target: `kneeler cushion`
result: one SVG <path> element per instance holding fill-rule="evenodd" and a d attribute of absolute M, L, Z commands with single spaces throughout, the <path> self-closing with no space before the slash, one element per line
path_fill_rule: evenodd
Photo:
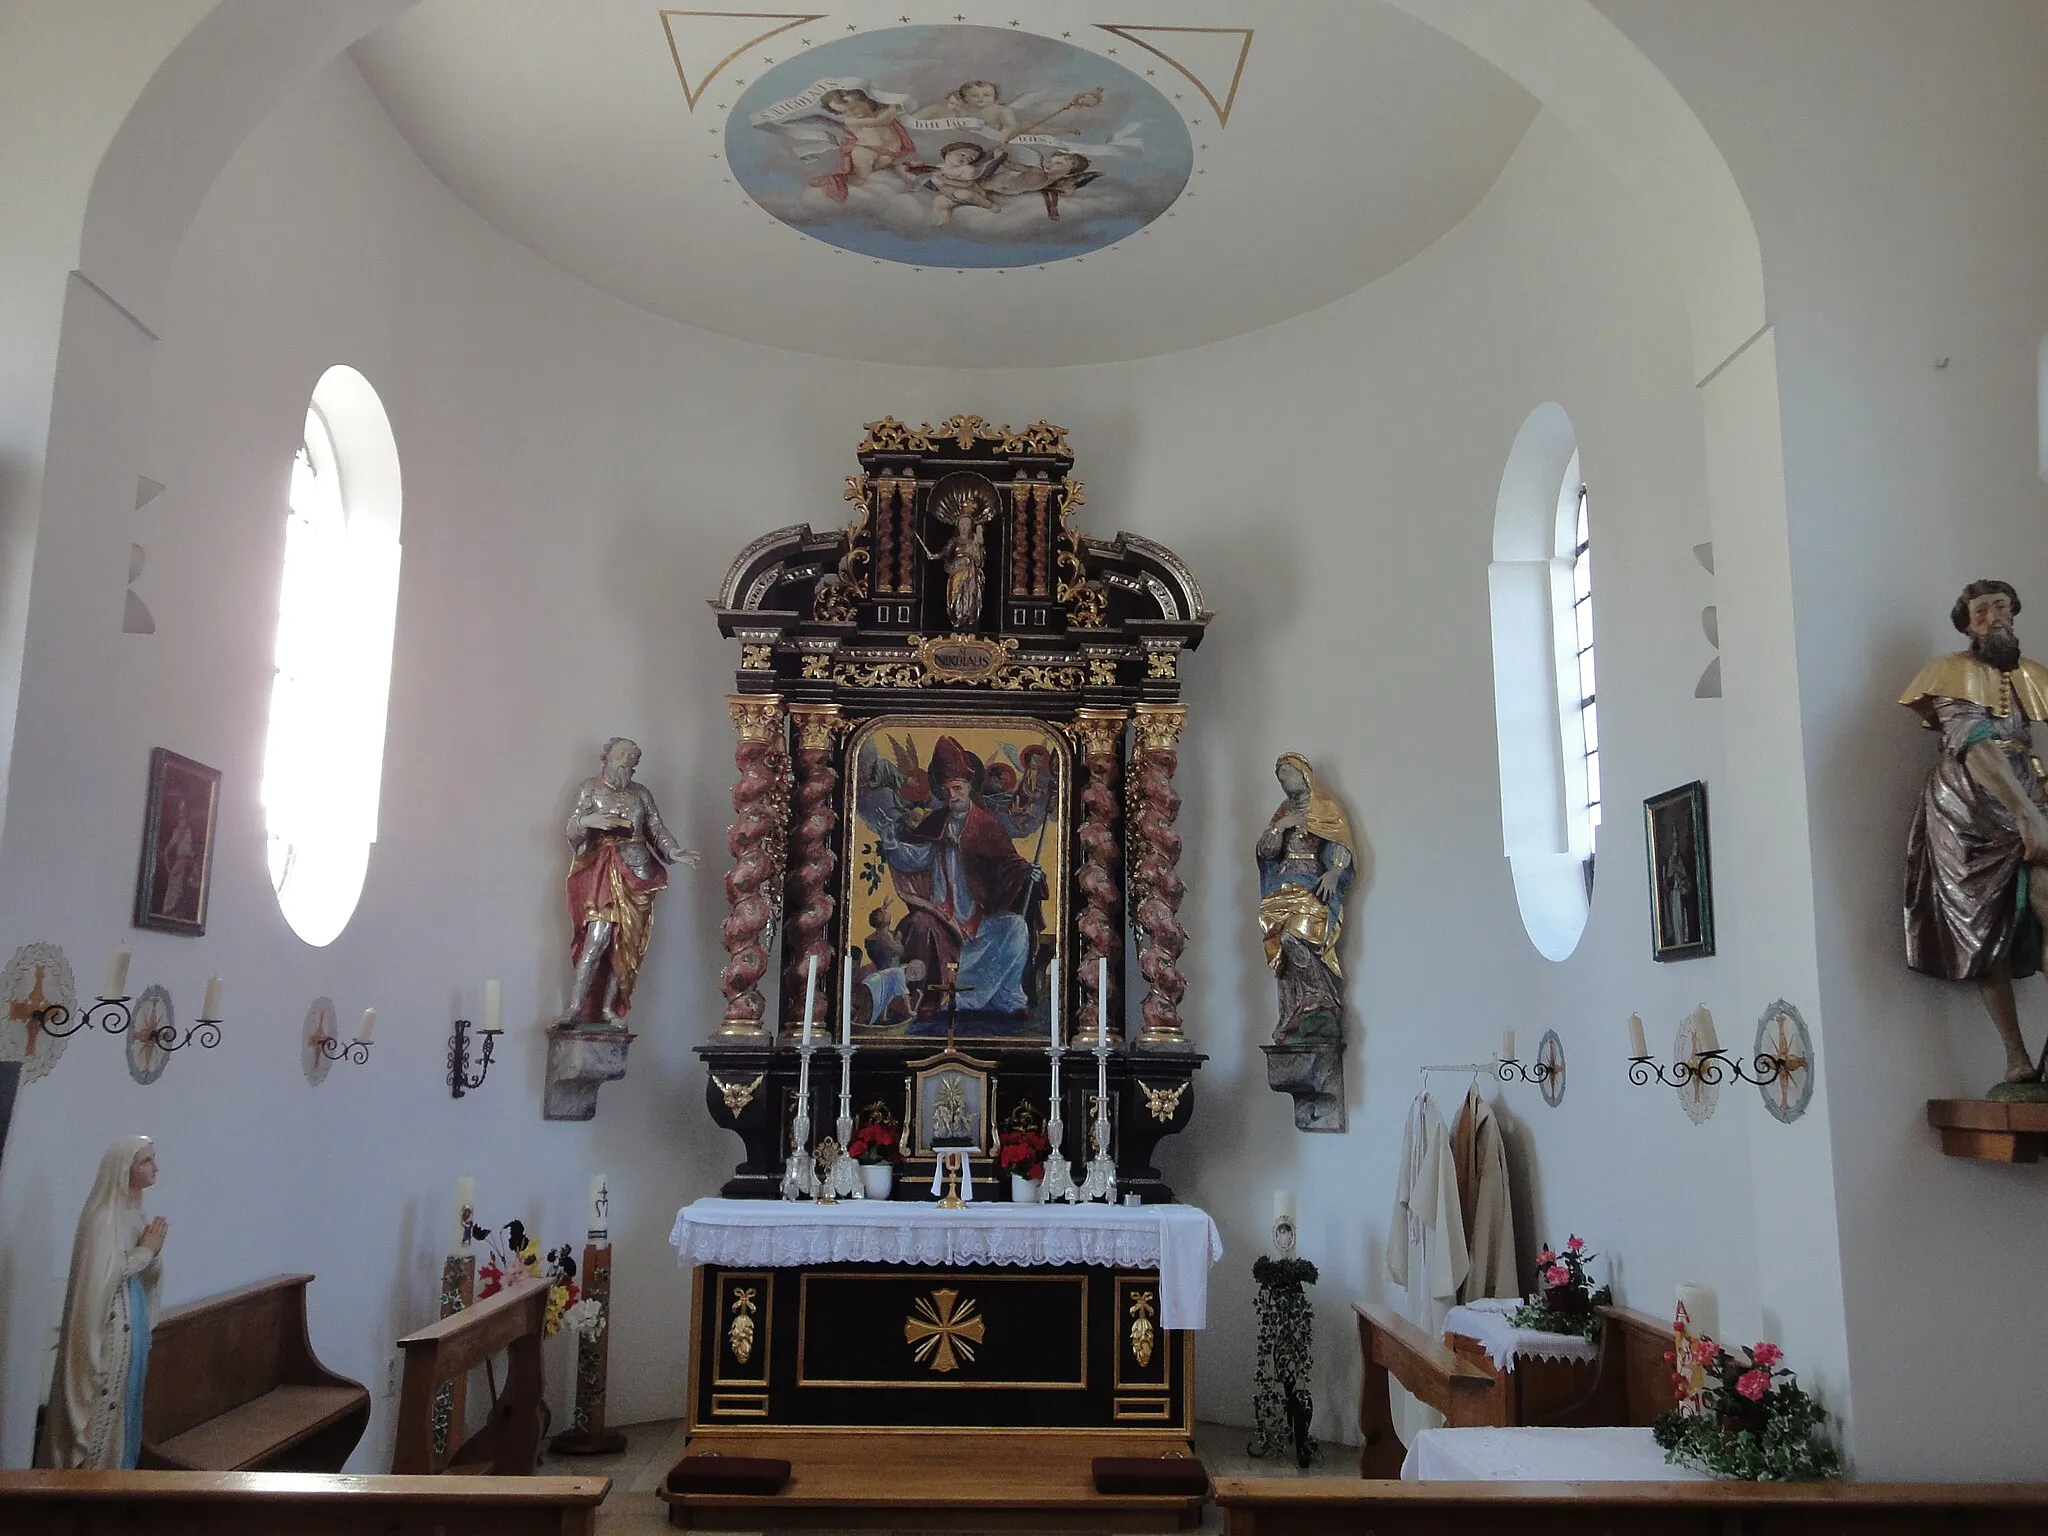
<path fill-rule="evenodd" d="M 1093 1479 L 1097 1493 L 1201 1497 L 1209 1491 L 1209 1476 L 1203 1463 L 1196 1458 L 1178 1457 L 1104 1457 L 1093 1460 Z"/>
<path fill-rule="evenodd" d="M 686 1456 L 668 1474 L 667 1485 L 670 1492 L 748 1495 L 772 1495 L 780 1493 L 788 1482 L 792 1463 L 779 1459 L 728 1456 L 711 1453 Z"/>

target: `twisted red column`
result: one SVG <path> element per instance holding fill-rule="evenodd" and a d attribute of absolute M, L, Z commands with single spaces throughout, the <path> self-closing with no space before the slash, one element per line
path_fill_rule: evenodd
<path fill-rule="evenodd" d="M 1182 801 L 1172 781 L 1177 767 L 1177 743 L 1185 718 L 1184 706 L 1140 706 L 1138 714 L 1133 839 L 1137 854 L 1132 878 L 1140 969 L 1148 988 L 1140 1009 L 1144 1022 L 1140 1040 L 1146 1044 L 1182 1044 L 1186 1042 L 1179 1011 L 1187 987 L 1177 965 L 1187 941 L 1179 915 L 1186 888 L 1177 871 L 1182 845 L 1175 824 Z"/>
<path fill-rule="evenodd" d="M 1077 718 L 1086 779 L 1079 796 L 1083 817 L 1078 836 L 1081 857 L 1075 883 L 1083 904 L 1074 924 L 1078 939 L 1071 1039 L 1094 1040 L 1102 1005 L 1097 993 L 1103 956 L 1110 958 L 1108 1011 L 1114 1036 L 1122 1033 L 1118 979 L 1122 953 L 1122 932 L 1118 917 L 1122 891 L 1116 874 L 1120 865 L 1118 776 L 1125 717 L 1121 712 L 1082 710 Z"/>
<path fill-rule="evenodd" d="M 788 936 L 781 990 L 783 1020 L 800 1024 L 810 956 L 817 955 L 820 984 L 814 1016 L 828 1021 L 837 1017 L 832 990 L 837 980 L 830 929 L 835 911 L 834 878 L 837 866 L 838 785 L 833 733 L 838 724 L 838 707 L 798 706 L 790 710 L 797 744 L 788 862 L 789 870 L 784 907 Z"/>
<path fill-rule="evenodd" d="M 787 758 L 782 739 L 783 718 L 780 697 L 740 695 L 728 701 L 741 737 L 734 757 L 740 774 L 731 795 L 736 818 L 727 835 L 732 863 L 724 881 L 730 912 L 720 931 L 728 959 L 720 975 L 726 1003 L 722 1034 L 761 1033 L 765 1004 L 758 986 L 768 967 L 766 944 L 776 916 L 776 900 L 782 877 L 788 807 Z"/>

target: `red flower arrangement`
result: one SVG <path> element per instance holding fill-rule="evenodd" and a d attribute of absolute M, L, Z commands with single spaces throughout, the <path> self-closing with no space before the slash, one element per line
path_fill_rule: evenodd
<path fill-rule="evenodd" d="M 856 1129 L 849 1141 L 845 1151 L 863 1166 L 893 1165 L 901 1162 L 900 1136 L 895 1125 L 885 1120 L 876 1119 L 865 1122 Z"/>
<path fill-rule="evenodd" d="M 1043 1176 L 1045 1158 L 1050 1154 L 1051 1144 L 1045 1133 L 1035 1125 L 1020 1125 L 1002 1132 L 998 1160 L 999 1166 L 1006 1171 L 1027 1180 L 1037 1180 Z"/>

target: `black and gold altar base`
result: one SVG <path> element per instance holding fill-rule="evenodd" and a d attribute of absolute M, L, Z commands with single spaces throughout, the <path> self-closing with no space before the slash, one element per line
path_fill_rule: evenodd
<path fill-rule="evenodd" d="M 1193 1333 L 1160 1329 L 1158 1273 L 1085 1266 L 1008 1266 L 821 1265 L 753 1271 L 700 1266 L 692 1284 L 691 1435 L 726 1429 L 1092 1430 L 1192 1434 Z"/>

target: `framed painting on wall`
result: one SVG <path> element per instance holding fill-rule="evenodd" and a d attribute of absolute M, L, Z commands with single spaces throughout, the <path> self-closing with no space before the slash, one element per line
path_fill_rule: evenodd
<path fill-rule="evenodd" d="M 1672 961 L 1713 956 L 1715 949 L 1707 797 L 1704 781 L 1695 781 L 1649 798 L 1644 803 L 1645 831 L 1651 902 L 1653 960 Z"/>
<path fill-rule="evenodd" d="M 135 926 L 193 936 L 204 935 L 222 772 L 160 747 L 151 753 L 145 822 L 133 920 Z"/>
<path fill-rule="evenodd" d="M 873 1042 L 954 1036 L 961 1041 L 1044 1040 L 1049 1033 L 1049 974 L 1061 961 L 1058 936 L 1065 931 L 1068 747 L 1056 728 L 1035 719 L 997 717 L 965 718 L 881 716 L 860 726 L 849 745 L 849 846 L 845 910 L 856 949 L 854 1037 Z"/>

